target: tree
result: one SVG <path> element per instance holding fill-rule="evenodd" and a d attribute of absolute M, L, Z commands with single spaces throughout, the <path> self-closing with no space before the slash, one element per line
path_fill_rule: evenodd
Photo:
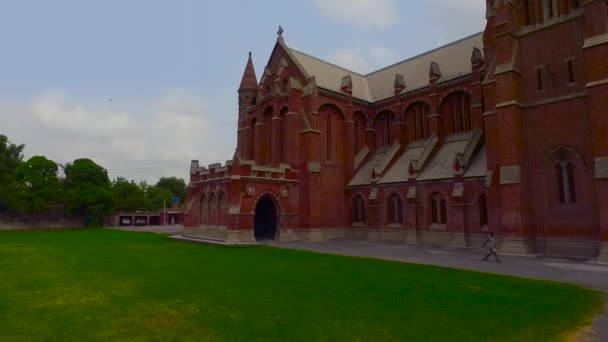
<path fill-rule="evenodd" d="M 65 195 L 65 199 L 68 209 L 74 213 L 81 215 L 85 218 L 85 225 L 90 226 L 96 226 L 101 225 L 103 216 L 109 214 L 113 206 L 111 191 L 111 184 L 105 169 L 89 159 L 76 159 L 72 164 L 66 164 L 65 169 L 66 178 L 64 183 Z"/>
<path fill-rule="evenodd" d="M 160 209 L 164 207 L 165 205 L 170 206 L 172 202 L 172 198 L 175 196 L 168 190 L 159 188 L 158 186 L 147 186 L 145 191 L 146 195 L 149 205 L 148 209 L 151 211 L 155 211 Z"/>
<path fill-rule="evenodd" d="M 117 177 L 112 183 L 112 196 L 114 204 L 113 211 L 142 211 L 147 210 L 150 206 L 150 204 L 146 197 L 144 190 L 133 181 L 128 181 L 122 177 Z"/>
<path fill-rule="evenodd" d="M 174 177 L 161 177 L 157 183 L 156 186 L 161 189 L 170 191 L 174 197 L 178 197 L 182 203 L 184 201 L 186 193 L 186 185 L 183 179 Z"/>
<path fill-rule="evenodd" d="M 54 162 L 42 156 L 36 156 L 31 158 L 26 162 L 18 165 L 13 174 L 14 178 L 13 190 L 15 207 L 28 215 L 32 216 L 48 209 L 55 205 L 61 199 L 61 185 L 57 176 L 58 168 Z"/>
<path fill-rule="evenodd" d="M 16 145 L 9 142 L 8 138 L 4 135 L 0 134 L 0 212 L 7 212 L 9 205 L 12 201 L 13 193 L 10 188 L 13 183 L 13 174 L 18 165 L 22 162 L 24 145 Z"/>

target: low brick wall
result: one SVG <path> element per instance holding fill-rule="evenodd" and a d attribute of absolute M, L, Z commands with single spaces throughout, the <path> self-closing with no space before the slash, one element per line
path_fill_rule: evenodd
<path fill-rule="evenodd" d="M 17 230 L 40 229 L 56 229 L 79 228 L 83 228 L 82 220 L 78 219 L 79 220 L 73 220 L 47 221 L 43 220 L 37 222 L 33 225 L 29 223 L 21 221 L 0 221 L 0 230 Z"/>

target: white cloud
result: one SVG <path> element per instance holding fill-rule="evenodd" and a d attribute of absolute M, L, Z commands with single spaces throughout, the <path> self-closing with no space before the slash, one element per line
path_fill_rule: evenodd
<path fill-rule="evenodd" d="M 325 16 L 339 23 L 346 23 L 358 27 L 366 29 L 385 29 L 398 22 L 397 7 L 394 0 L 313 0 L 313 2 L 321 12 Z"/>
<path fill-rule="evenodd" d="M 360 73 L 365 73 L 371 70 L 371 65 L 365 58 L 359 49 L 340 49 L 335 52 L 329 56 L 329 61 L 337 65 L 350 70 Z"/>
<path fill-rule="evenodd" d="M 160 100 L 152 101 L 136 110 L 123 110 L 111 109 L 120 106 L 116 101 L 101 105 L 82 104 L 71 99 L 68 94 L 57 92 L 46 92 L 24 106 L 0 100 L 0 128 L 14 143 L 26 143 L 25 153 L 28 158 L 34 155 L 44 155 L 61 164 L 82 157 L 90 158 L 107 169 L 111 178 L 122 176 L 132 179 L 154 182 L 161 176 L 178 176 L 187 180 L 190 159 L 200 159 L 203 165 L 225 159 L 234 150 L 234 146 L 224 146 L 220 143 L 209 143 L 222 139 L 223 132 L 219 129 L 211 130 L 209 126 L 209 112 L 204 102 L 193 93 L 181 89 L 166 93 Z"/>
<path fill-rule="evenodd" d="M 476 10 L 482 8 L 485 12 L 486 2 L 483 0 L 435 0 L 436 3 L 442 6 L 448 6 L 454 8 L 460 8 L 470 10 Z"/>
<path fill-rule="evenodd" d="M 437 0 L 429 3 L 431 10 L 435 15 L 433 22 L 437 23 L 442 32 L 439 44 L 442 45 L 447 42 L 462 38 L 466 35 L 476 33 L 484 30 L 486 21 L 485 16 L 486 5 L 484 0 Z"/>
<path fill-rule="evenodd" d="M 398 61 L 399 59 L 395 52 L 388 48 L 380 46 L 375 45 L 370 48 L 369 52 L 370 56 L 374 59 L 375 62 L 381 66 L 385 66 L 389 65 Z"/>
<path fill-rule="evenodd" d="M 399 60 L 397 54 L 388 48 L 376 45 L 369 47 L 359 45 L 354 47 L 339 49 L 328 57 L 329 61 L 337 65 L 362 74 L 368 73 L 396 62 Z"/>

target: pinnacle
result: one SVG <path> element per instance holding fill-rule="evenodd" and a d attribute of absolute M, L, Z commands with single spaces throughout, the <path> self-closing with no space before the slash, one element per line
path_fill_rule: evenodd
<path fill-rule="evenodd" d="M 258 86 L 257 78 L 255 72 L 252 60 L 252 54 L 253 53 L 249 52 L 249 56 L 239 88 L 239 90 L 256 90 Z"/>

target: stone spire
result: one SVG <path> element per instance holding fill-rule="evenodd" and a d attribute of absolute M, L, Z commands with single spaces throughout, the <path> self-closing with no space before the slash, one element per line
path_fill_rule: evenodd
<path fill-rule="evenodd" d="M 239 91 L 244 90 L 257 90 L 258 86 L 258 82 L 257 79 L 252 60 L 252 55 L 249 51 L 249 56 L 247 64 L 239 87 Z"/>

